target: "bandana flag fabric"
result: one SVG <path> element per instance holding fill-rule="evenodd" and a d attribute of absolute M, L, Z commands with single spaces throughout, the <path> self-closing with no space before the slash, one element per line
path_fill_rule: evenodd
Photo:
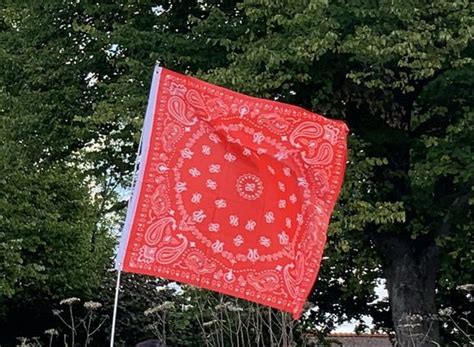
<path fill-rule="evenodd" d="M 126 272 L 145 274 L 194 285 L 290 312 L 296 320 L 300 317 L 305 302 L 316 280 L 325 243 L 328 224 L 342 183 L 345 169 L 347 128 L 343 122 L 329 119 L 295 106 L 248 96 L 156 66 L 143 131 L 139 170 L 124 228 L 117 258 L 117 268 Z"/>

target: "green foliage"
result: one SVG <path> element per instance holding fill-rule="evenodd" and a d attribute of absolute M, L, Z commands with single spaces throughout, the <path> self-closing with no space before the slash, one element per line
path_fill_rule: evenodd
<path fill-rule="evenodd" d="M 91 103 L 87 102 L 90 93 L 83 79 L 86 72 L 81 64 L 65 64 L 74 55 L 67 44 L 72 38 L 59 34 L 57 21 L 45 15 L 51 9 L 46 5 L 36 9 L 16 3 L 2 3 L 0 11 L 0 164 L 0 317 L 7 330 L 10 323 L 14 326 L 23 313 L 37 311 L 27 319 L 34 319 L 37 313 L 51 300 L 77 293 L 88 293 L 100 285 L 103 272 L 110 263 L 113 250 L 113 242 L 100 210 L 103 200 L 100 195 L 92 196 L 94 183 L 101 179 L 92 180 L 85 170 L 87 164 L 75 161 L 78 153 L 95 133 L 90 131 L 77 122 L 76 118 L 91 111 Z"/>
<path fill-rule="evenodd" d="M 59 172 L 56 168 L 43 172 L 28 172 L 18 168 L 13 171 L 2 171 L 3 183 L 0 188 L 0 208 L 2 237 L 1 241 L 8 253 L 2 255 L 2 285 L 0 289 L 1 297 L 37 293 L 50 296 L 63 295 L 73 289 L 83 288 L 99 282 L 98 274 L 89 270 L 103 266 L 104 254 L 92 254 L 91 249 L 91 238 L 97 227 L 94 223 L 94 213 L 93 206 L 87 204 L 87 189 L 81 189 L 81 181 L 70 172 Z"/>

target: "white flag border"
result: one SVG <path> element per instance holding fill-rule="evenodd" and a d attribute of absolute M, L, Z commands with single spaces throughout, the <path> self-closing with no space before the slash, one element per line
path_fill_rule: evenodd
<path fill-rule="evenodd" d="M 145 170 L 147 162 L 147 156 L 150 144 L 154 118 L 158 97 L 158 91 L 161 77 L 162 67 L 156 65 L 154 69 L 146 113 L 142 130 L 142 133 L 136 160 L 132 181 L 132 195 L 129 201 L 125 222 L 123 227 L 115 263 L 115 269 L 119 271 L 123 270 L 123 263 L 126 250 L 128 246 L 132 224 L 135 215 L 142 186 L 144 179 Z M 136 179 L 137 173 L 137 167 L 138 169 L 138 179 Z"/>

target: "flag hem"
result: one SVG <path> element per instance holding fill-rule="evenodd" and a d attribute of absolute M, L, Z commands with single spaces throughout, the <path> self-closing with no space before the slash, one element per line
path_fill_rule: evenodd
<path fill-rule="evenodd" d="M 138 203 L 144 176 L 148 154 L 148 150 L 151 139 L 151 136 L 156 107 L 162 67 L 156 65 L 154 69 L 146 113 L 142 130 L 142 137 L 139 152 L 137 156 L 138 164 L 138 180 L 132 179 L 132 193 L 130 203 L 128 207 L 125 222 L 122 231 L 114 269 L 122 271 L 123 267 L 123 262 L 127 246 L 128 248 L 129 237 Z"/>

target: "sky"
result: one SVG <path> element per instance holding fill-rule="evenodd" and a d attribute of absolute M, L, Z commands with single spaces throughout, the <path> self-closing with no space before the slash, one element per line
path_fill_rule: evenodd
<path fill-rule="evenodd" d="M 379 279 L 377 287 L 375 288 L 375 292 L 378 297 L 377 301 L 383 300 L 387 298 L 388 297 L 388 293 L 386 289 L 385 282 L 385 280 L 381 279 Z M 356 326 L 358 322 L 356 321 L 351 321 L 343 324 L 337 327 L 334 332 L 337 333 L 353 333 Z M 363 320 L 367 326 L 372 327 L 372 318 L 369 316 L 364 316 Z"/>

